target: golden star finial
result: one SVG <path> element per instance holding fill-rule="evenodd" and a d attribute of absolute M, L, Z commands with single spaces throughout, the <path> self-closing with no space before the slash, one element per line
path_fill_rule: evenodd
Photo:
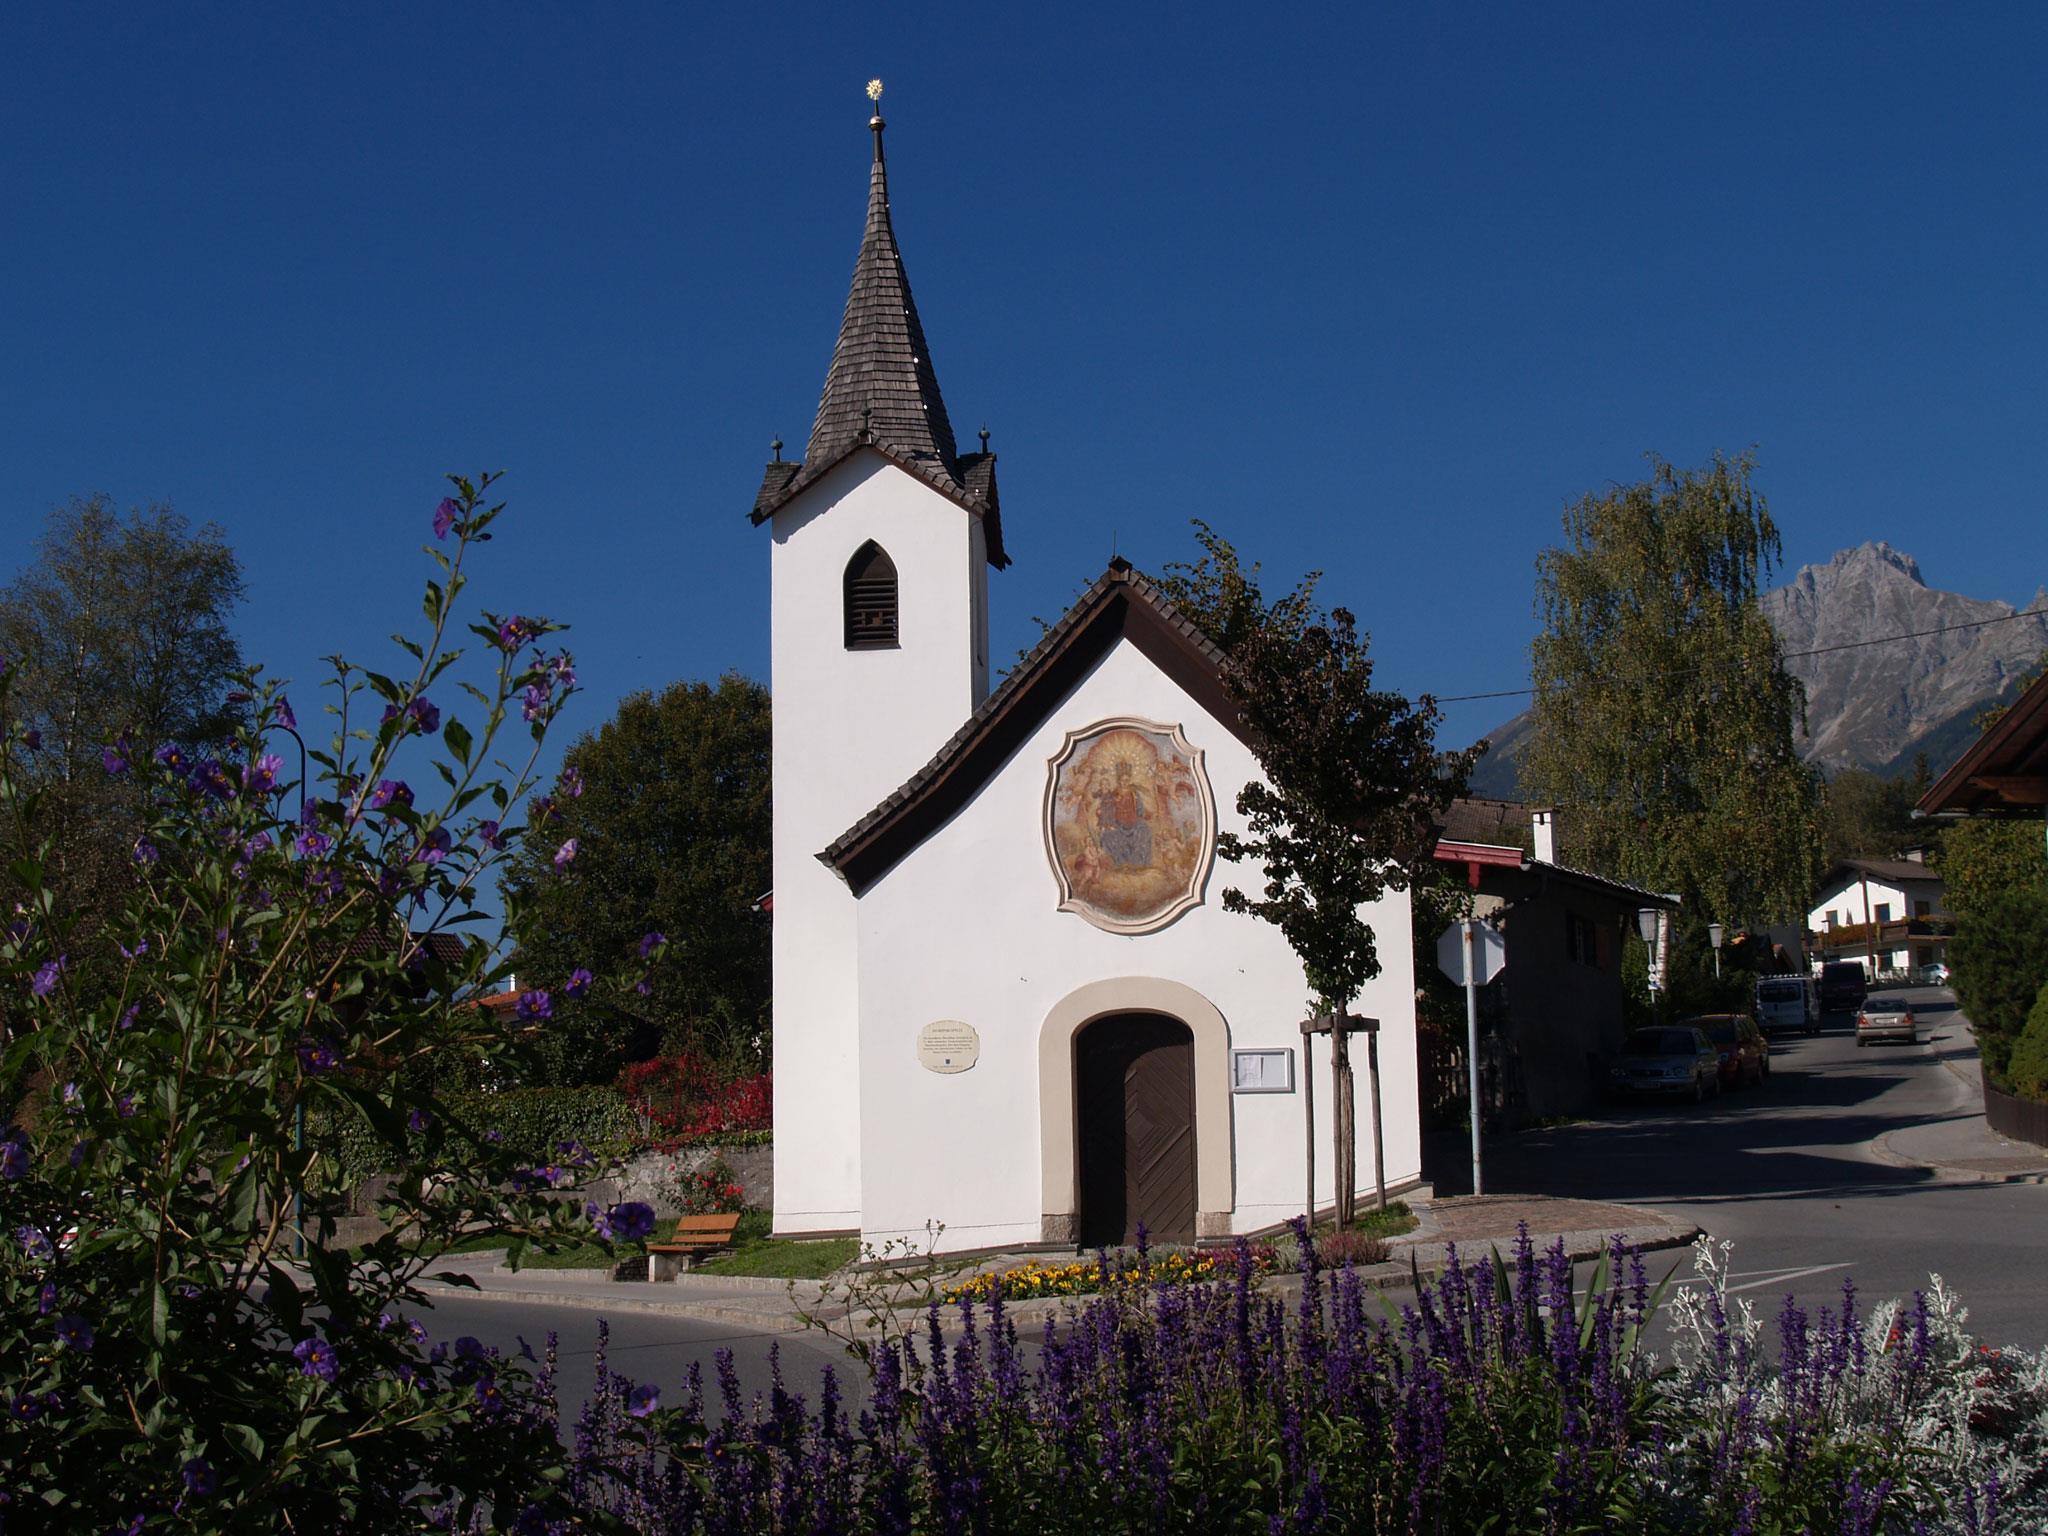
<path fill-rule="evenodd" d="M 867 83 L 866 92 L 869 99 L 873 102 L 878 103 L 884 88 L 882 80 L 878 78 L 873 78 Z"/>

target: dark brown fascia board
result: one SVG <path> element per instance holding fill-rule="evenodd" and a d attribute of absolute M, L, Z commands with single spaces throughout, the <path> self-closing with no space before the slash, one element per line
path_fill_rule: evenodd
<path fill-rule="evenodd" d="M 1997 802 L 1997 796 L 1985 787 L 1972 782 L 1982 775 L 1991 774 L 2000 754 L 2010 746 L 2015 738 L 2032 729 L 2048 739 L 2048 679 L 2024 689 L 2002 718 L 1958 759 L 1920 800 L 1916 808 L 1929 815 L 1949 811 L 1972 811 Z"/>
<path fill-rule="evenodd" d="M 1249 745 L 1251 741 L 1224 686 L 1216 661 L 1156 605 L 1132 591 L 1127 580 L 1107 583 L 1094 612 L 1080 617 L 1066 636 L 1035 662 L 1032 673 L 925 780 L 881 816 L 817 856 L 840 872 L 856 896 L 864 894 L 897 863 L 968 804 L 1117 642 L 1125 637 L 1208 712 Z"/>
<path fill-rule="evenodd" d="M 871 451 L 939 493 L 971 515 L 983 521 L 987 532 L 987 555 L 990 564 L 1000 571 L 1011 563 L 1001 545 L 1000 522 L 990 517 L 988 504 L 963 492 L 957 485 L 933 477 L 926 466 L 879 443 L 855 439 L 820 463 L 814 472 L 807 464 L 776 497 L 751 509 L 748 515 L 753 526 L 761 526 L 824 477 L 830 470 L 862 450 Z"/>

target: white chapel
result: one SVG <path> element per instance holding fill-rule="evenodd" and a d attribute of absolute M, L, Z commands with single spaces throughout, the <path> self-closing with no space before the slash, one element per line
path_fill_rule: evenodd
<path fill-rule="evenodd" d="M 1219 678 L 1219 653 L 1129 565 L 1116 561 L 993 691 L 987 638 L 990 573 L 1009 566 L 992 453 L 957 444 L 893 229 L 877 104 L 866 221 L 841 327 L 803 459 L 769 463 L 751 515 L 772 537 L 774 1223 L 777 1234 L 924 1240 L 934 1221 L 947 1251 L 1128 1242 L 1141 1222 L 1162 1242 L 1273 1230 L 1305 1206 L 1303 1070 L 1316 1071 L 1318 1205 L 1331 1204 L 1328 1041 L 1302 1051 L 1308 991 L 1299 963 L 1275 927 L 1221 908 L 1225 885 L 1257 889 L 1258 871 L 1221 864 L 1214 847 L 1256 765 Z M 1397 891 L 1369 910 L 1384 968 L 1354 1008 L 1379 1019 L 1385 1170 L 1390 1189 L 1421 1177 L 1409 897 Z M 1370 1118 L 1361 1083 L 1359 1163 L 1371 1185 Z"/>

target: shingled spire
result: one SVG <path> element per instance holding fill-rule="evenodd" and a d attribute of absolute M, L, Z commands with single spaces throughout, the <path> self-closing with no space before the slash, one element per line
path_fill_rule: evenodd
<path fill-rule="evenodd" d="M 871 448 L 919 477 L 981 519 L 988 561 L 1000 570 L 1010 563 L 1002 542 L 995 462 L 984 432 L 981 452 L 959 453 L 892 227 L 879 103 L 880 81 L 871 81 L 868 94 L 877 103 L 870 121 L 873 152 L 866 224 L 841 325 L 811 434 L 801 463 L 782 460 L 779 450 L 766 468 L 750 517 L 761 525 L 851 453 Z"/>
<path fill-rule="evenodd" d="M 837 341 L 805 455 L 806 463 L 819 464 L 868 430 L 871 441 L 958 483 L 955 441 L 892 227 L 883 143 L 884 123 L 877 100 L 871 122 L 873 153 L 866 224 Z"/>

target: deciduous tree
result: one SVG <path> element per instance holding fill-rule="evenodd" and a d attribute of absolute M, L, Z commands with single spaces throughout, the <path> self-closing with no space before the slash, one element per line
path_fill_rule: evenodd
<path fill-rule="evenodd" d="M 1758 599 L 1781 554 L 1778 530 L 1752 480 L 1754 460 L 1745 455 L 1685 471 L 1654 457 L 1646 480 L 1580 499 L 1563 514 L 1565 542 L 1539 556 L 1537 602 L 1543 630 L 1532 646 L 1533 736 L 1520 770 L 1531 796 L 1560 807 L 1559 830 L 1571 863 L 1680 895 L 1692 912 L 1730 927 L 1792 920 L 1804 911 L 1819 864 L 1818 784 L 1793 745 L 1805 701 Z"/>
<path fill-rule="evenodd" d="M 630 951 L 651 931 L 667 935 L 670 961 L 652 980 L 650 992 L 595 993 L 560 1001 L 544 1054 L 551 1081 L 609 1081 L 623 1063 L 661 1050 L 702 1052 L 728 1071 L 758 1070 L 766 1055 L 771 970 L 769 917 L 756 906 L 771 884 L 770 703 L 766 688 L 733 673 L 715 683 L 684 682 L 624 699 L 613 719 L 571 745 L 554 798 L 551 840 L 524 848 L 508 869 L 507 884 L 523 897 L 515 966 L 521 971 L 562 975 Z M 555 857 L 572 839 L 574 859 L 558 869 Z"/>
<path fill-rule="evenodd" d="M 1270 604 L 1229 543 L 1199 522 L 1200 561 L 1169 567 L 1162 586 L 1178 607 L 1226 651 L 1224 680 L 1251 737 L 1264 776 L 1243 786 L 1236 803 L 1247 831 L 1218 837 L 1220 855 L 1259 866 L 1265 883 L 1253 894 L 1231 886 L 1222 893 L 1226 910 L 1251 914 L 1280 928 L 1301 961 L 1317 1012 L 1343 1015 L 1381 968 L 1375 932 L 1361 911 L 1390 891 L 1407 889 L 1413 870 L 1429 867 L 1441 815 L 1465 783 L 1476 752 L 1438 753 L 1434 745 L 1435 703 L 1375 688 L 1368 641 L 1347 609 L 1323 609 L 1314 599 L 1315 575 Z M 1336 1127 L 1338 1220 L 1354 1217 L 1355 1147 L 1346 1036 L 1340 1030 L 1331 1037 L 1338 1088 Z"/>

